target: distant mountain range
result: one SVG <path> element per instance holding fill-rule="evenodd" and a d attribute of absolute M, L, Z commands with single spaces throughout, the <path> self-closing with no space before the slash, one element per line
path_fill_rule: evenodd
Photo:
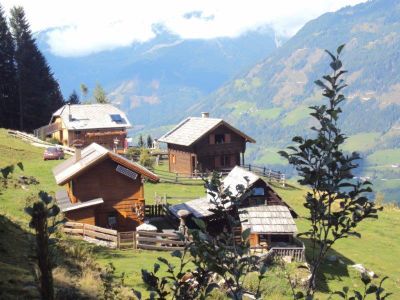
<path fill-rule="evenodd" d="M 321 89 L 314 84 L 314 80 L 318 79 L 328 71 L 329 58 L 323 49 L 335 50 L 341 44 L 346 44 L 343 54 L 343 64 L 349 72 L 345 79 L 349 87 L 343 90 L 348 99 L 343 108 L 342 125 L 343 131 L 350 135 L 345 148 L 350 151 L 355 150 L 361 152 L 364 158 L 360 175 L 373 179 L 378 190 L 384 190 L 388 199 L 400 201 L 400 8 L 400 2 L 395 0 L 374 0 L 352 7 L 346 7 L 334 13 L 327 13 L 308 23 L 293 37 L 268 57 L 217 90 L 192 109 L 191 115 L 206 110 L 215 116 L 223 116 L 257 139 L 257 146 L 250 148 L 249 159 L 255 163 L 269 165 L 288 170 L 283 160 L 276 154 L 277 150 L 288 145 L 294 135 L 309 134 L 308 128 L 312 125 L 308 107 L 322 102 Z"/>
<path fill-rule="evenodd" d="M 173 122 L 180 116 L 184 116 L 186 110 L 202 98 L 271 53 L 277 48 L 278 38 L 270 27 L 264 27 L 256 30 L 247 32 L 235 38 L 219 38 L 208 40 L 185 40 L 166 31 L 162 28 L 157 28 L 157 34 L 155 38 L 145 43 L 135 43 L 130 46 L 81 57 L 61 57 L 53 55 L 46 44 L 46 32 L 41 33 L 36 37 L 39 44 L 60 83 L 64 96 L 67 97 L 74 89 L 79 92 L 80 83 L 85 83 L 91 89 L 99 82 L 108 92 L 111 100 L 127 111 L 136 129 Z"/>

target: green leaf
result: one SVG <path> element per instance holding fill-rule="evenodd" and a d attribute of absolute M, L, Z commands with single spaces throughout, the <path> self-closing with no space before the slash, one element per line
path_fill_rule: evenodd
<path fill-rule="evenodd" d="M 340 54 L 345 46 L 345 44 L 340 45 L 337 49 L 337 53 Z"/>
<path fill-rule="evenodd" d="M 207 229 L 206 228 L 206 225 L 204 221 L 200 219 L 196 218 L 193 218 L 194 223 L 195 221 L 196 226 L 203 230 Z"/>
<path fill-rule="evenodd" d="M 182 258 L 182 252 L 179 250 L 174 250 L 171 254 L 172 257 L 175 257 Z"/>
<path fill-rule="evenodd" d="M 153 272 L 156 273 L 157 273 L 160 268 L 160 265 L 157 263 L 154 264 L 154 268 Z"/>
<path fill-rule="evenodd" d="M 247 241 L 250 235 L 251 231 L 251 230 L 252 229 L 249 228 L 245 229 L 242 233 L 242 239 L 245 241 Z"/>

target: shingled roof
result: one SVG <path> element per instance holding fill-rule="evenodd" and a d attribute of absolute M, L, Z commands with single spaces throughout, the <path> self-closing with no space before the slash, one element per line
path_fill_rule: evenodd
<path fill-rule="evenodd" d="M 293 234 L 297 232 L 297 227 L 291 214 L 287 206 L 281 205 L 258 205 L 260 206 L 248 207 L 239 209 L 239 216 L 243 230 L 250 228 L 252 233 L 273 234 L 289 233 Z"/>
<path fill-rule="evenodd" d="M 154 182 L 159 180 L 158 176 L 139 164 L 129 160 L 99 145 L 95 143 L 93 143 L 81 151 L 81 158 L 77 160 L 75 155 L 59 165 L 52 169 L 57 184 L 62 185 L 91 167 L 95 164 L 105 159 L 109 158 L 131 171 L 138 173 Z"/>
<path fill-rule="evenodd" d="M 110 104 L 90 104 L 68 105 L 68 103 L 53 113 L 50 123 L 51 124 L 56 117 L 60 117 L 65 125 L 67 129 L 73 130 L 88 129 L 122 128 L 130 128 L 132 127 L 124 112 Z"/>
<path fill-rule="evenodd" d="M 189 117 L 180 123 L 174 128 L 168 132 L 158 139 L 158 141 L 170 144 L 175 144 L 185 146 L 189 146 L 191 145 L 209 132 L 220 125 L 224 125 L 244 138 L 247 142 L 255 143 L 255 140 L 250 137 L 237 129 L 222 119 L 217 118 L 199 117 Z"/>

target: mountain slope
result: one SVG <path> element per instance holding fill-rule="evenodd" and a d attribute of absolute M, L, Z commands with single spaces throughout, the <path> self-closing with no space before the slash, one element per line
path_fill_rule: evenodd
<path fill-rule="evenodd" d="M 255 147 L 250 148 L 249 159 L 257 163 L 265 163 L 284 168 L 284 162 L 276 154 L 276 149 L 286 146 L 294 135 L 305 135 L 304 129 L 311 126 L 308 107 L 322 101 L 321 91 L 313 82 L 328 71 L 329 57 L 324 53 L 324 49 L 335 50 L 338 45 L 346 43 L 343 55 L 344 66 L 349 72 L 346 78 L 349 87 L 344 91 L 347 98 L 342 117 L 342 129 L 350 136 L 345 149 L 360 151 L 364 157 L 361 175 L 374 178 L 377 188 L 385 190 L 390 200 L 396 200 L 400 191 L 400 173 L 398 165 L 400 158 L 400 72 L 397 66 L 400 64 L 400 2 L 392 0 L 375 0 L 352 7 L 346 7 L 334 13 L 328 13 L 308 23 L 292 38 L 270 56 L 227 84 L 192 108 L 192 114 L 207 110 L 215 116 L 223 116 L 256 138 L 258 142 Z"/>

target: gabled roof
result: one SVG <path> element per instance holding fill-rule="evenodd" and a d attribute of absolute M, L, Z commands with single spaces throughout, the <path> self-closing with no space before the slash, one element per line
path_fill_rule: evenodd
<path fill-rule="evenodd" d="M 139 164 L 129 160 L 99 145 L 95 143 L 93 143 L 81 151 L 81 156 L 80 160 L 76 161 L 76 154 L 64 162 L 54 168 L 53 171 L 57 184 L 62 185 L 64 184 L 73 178 L 81 174 L 97 163 L 109 158 L 126 168 L 132 171 L 140 174 L 152 181 L 156 182 L 159 180 L 158 176 Z"/>
<path fill-rule="evenodd" d="M 252 233 L 277 234 L 293 234 L 297 232 L 297 227 L 293 218 L 287 206 L 281 205 L 258 205 L 260 206 L 248 207 L 239 209 L 239 216 L 243 230 L 250 228 Z"/>
<path fill-rule="evenodd" d="M 254 173 L 244 169 L 244 168 L 237 166 L 235 166 L 222 181 L 223 185 L 225 189 L 229 189 L 233 196 L 237 196 L 238 192 L 236 187 L 239 185 L 242 185 L 247 189 L 252 187 L 254 183 L 261 179 L 259 176 Z"/>
<path fill-rule="evenodd" d="M 55 117 L 61 117 L 62 120 L 67 129 L 71 130 L 90 129 L 120 128 L 130 128 L 132 127 L 124 112 L 110 104 L 90 104 L 68 105 L 68 103 L 53 113 L 50 123 L 51 124 Z"/>
<path fill-rule="evenodd" d="M 222 119 L 215 118 L 211 118 L 189 117 L 180 123 L 174 128 L 168 132 L 158 139 L 158 141 L 170 144 L 175 144 L 185 146 L 189 146 L 198 140 L 212 130 L 221 125 L 225 125 L 233 131 L 244 138 L 247 142 L 255 143 L 255 140 L 250 137 L 237 129 Z"/>

